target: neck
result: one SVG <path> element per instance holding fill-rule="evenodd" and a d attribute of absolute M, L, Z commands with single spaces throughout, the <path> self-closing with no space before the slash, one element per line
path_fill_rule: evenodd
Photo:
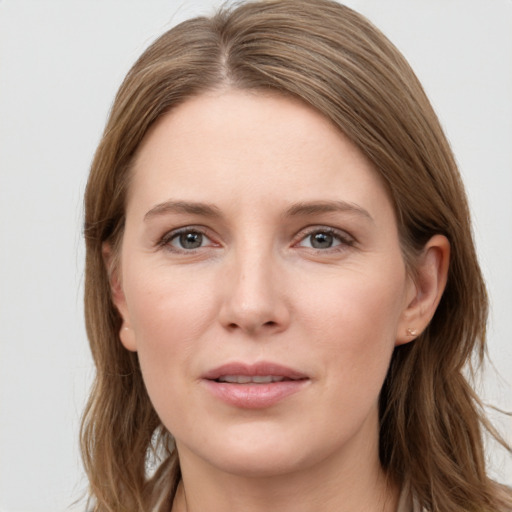
<path fill-rule="evenodd" d="M 195 512 L 207 510 L 211 512 L 224 512 L 228 510 L 242 510 L 249 512 L 353 512 L 394 512 L 397 507 L 399 491 L 397 486 L 383 478 L 371 481 L 365 489 L 362 485 L 352 486 L 337 482 L 335 487 L 326 482 L 318 488 L 298 478 L 295 484 L 290 480 L 282 485 L 274 479 L 270 482 L 250 482 L 234 479 L 231 485 L 224 486 L 222 496 L 208 485 L 199 491 L 194 486 L 185 488 L 184 481 L 180 482 L 171 512 Z M 240 485 L 234 485 L 235 480 L 239 481 Z"/>
<path fill-rule="evenodd" d="M 171 512 L 224 512 L 228 510 L 241 510 L 251 512 L 394 512 L 397 506 L 399 490 L 397 485 L 388 479 L 380 464 L 378 456 L 378 443 L 357 443 L 346 453 L 322 459 L 315 464 L 299 470 L 283 474 L 253 475 L 243 475 L 230 473 L 216 468 L 213 472 L 210 465 L 197 458 L 183 447 L 179 450 L 183 476 Z"/>

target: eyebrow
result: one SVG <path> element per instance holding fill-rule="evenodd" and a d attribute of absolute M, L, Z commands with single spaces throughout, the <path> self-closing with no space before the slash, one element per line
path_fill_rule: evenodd
<path fill-rule="evenodd" d="M 170 200 L 159 204 L 149 210 L 144 216 L 145 221 L 157 216 L 173 213 L 182 213 L 214 218 L 222 217 L 220 209 L 215 206 L 210 204 L 193 202 Z"/>
<path fill-rule="evenodd" d="M 313 202 L 300 202 L 293 205 L 286 211 L 285 216 L 308 216 L 323 213 L 329 213 L 344 212 L 353 213 L 368 218 L 371 222 L 375 221 L 368 211 L 357 204 L 344 201 L 317 201 Z"/>
<path fill-rule="evenodd" d="M 284 216 L 287 217 L 310 216 L 321 213 L 331 213 L 344 212 L 353 213 L 367 218 L 373 222 L 374 220 L 368 211 L 356 204 L 344 201 L 315 201 L 313 202 L 301 202 L 293 204 L 285 211 Z M 145 221 L 158 216 L 173 213 L 181 213 L 201 216 L 209 218 L 218 218 L 222 217 L 221 210 L 213 204 L 194 202 L 169 200 L 158 204 L 149 210 L 144 216 Z"/>

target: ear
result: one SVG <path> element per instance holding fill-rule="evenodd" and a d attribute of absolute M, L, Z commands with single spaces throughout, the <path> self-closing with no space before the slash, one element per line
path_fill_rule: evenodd
<path fill-rule="evenodd" d="M 102 246 L 102 254 L 105 266 L 108 274 L 112 300 L 122 319 L 119 335 L 121 342 L 126 349 L 132 351 L 136 351 L 136 345 L 134 332 L 131 326 L 129 313 L 120 275 L 120 264 L 117 256 L 115 255 L 110 243 L 104 242 Z"/>
<path fill-rule="evenodd" d="M 415 276 L 410 278 L 407 294 L 406 305 L 399 323 L 396 341 L 396 346 L 415 340 L 428 325 L 434 314 L 440 301 L 446 285 L 448 273 L 450 252 L 450 243 L 444 235 L 434 235 L 427 243 L 416 261 Z"/>

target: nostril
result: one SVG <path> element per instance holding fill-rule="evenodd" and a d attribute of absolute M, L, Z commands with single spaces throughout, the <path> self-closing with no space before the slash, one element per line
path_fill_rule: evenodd
<path fill-rule="evenodd" d="M 267 321 L 262 324 L 260 323 L 256 323 L 249 325 L 250 324 L 245 324 L 240 323 L 232 322 L 227 325 L 227 330 L 236 330 L 240 328 L 244 330 L 251 331 L 256 331 L 262 328 L 274 328 L 278 326 L 278 322 L 272 321 Z"/>

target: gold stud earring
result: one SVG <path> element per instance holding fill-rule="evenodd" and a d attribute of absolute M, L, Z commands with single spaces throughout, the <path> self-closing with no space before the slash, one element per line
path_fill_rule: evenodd
<path fill-rule="evenodd" d="M 406 330 L 407 335 L 412 336 L 416 336 L 418 335 L 418 331 L 416 329 L 408 328 Z"/>

